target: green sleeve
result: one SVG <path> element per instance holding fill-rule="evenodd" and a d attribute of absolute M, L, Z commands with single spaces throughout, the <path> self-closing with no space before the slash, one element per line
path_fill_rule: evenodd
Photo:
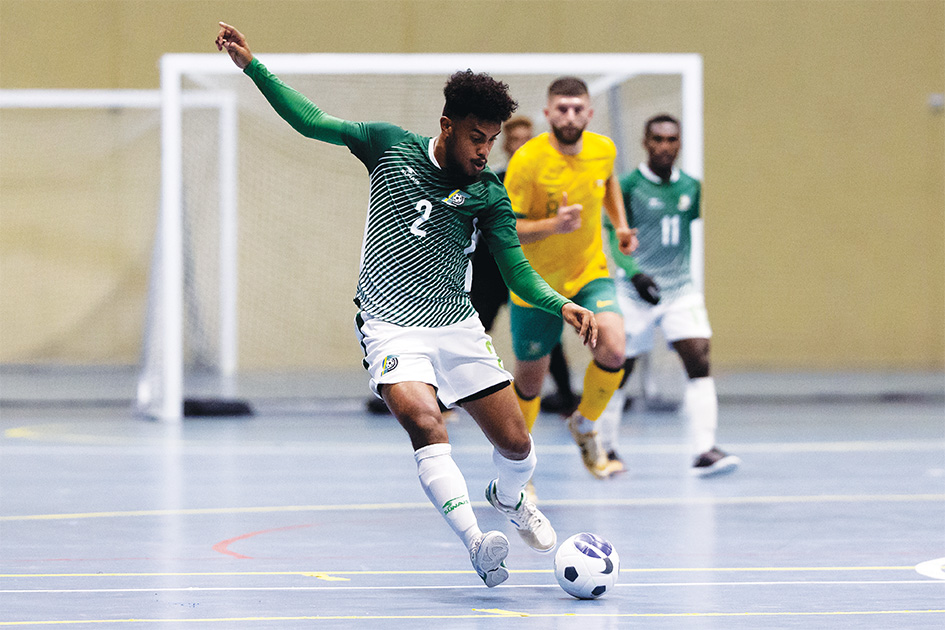
<path fill-rule="evenodd" d="M 560 316 L 562 307 L 570 301 L 551 288 L 531 266 L 524 254 L 520 246 L 505 248 L 493 253 L 498 267 L 503 278 L 509 288 L 526 302 L 549 313 Z"/>
<path fill-rule="evenodd" d="M 266 68 L 258 59 L 254 58 L 244 70 L 245 74 L 250 77 L 273 108 L 287 123 L 304 136 L 337 145 L 349 144 L 350 136 L 357 133 L 357 125 L 324 113 L 306 97 L 283 82 Z"/>
<path fill-rule="evenodd" d="M 258 59 L 254 58 L 244 71 L 253 81 L 277 113 L 298 132 L 307 137 L 336 145 L 345 145 L 372 172 L 381 156 L 387 148 L 411 135 L 403 129 L 389 123 L 379 122 L 370 123 L 349 121 L 326 114 L 311 101 L 270 72 Z"/>

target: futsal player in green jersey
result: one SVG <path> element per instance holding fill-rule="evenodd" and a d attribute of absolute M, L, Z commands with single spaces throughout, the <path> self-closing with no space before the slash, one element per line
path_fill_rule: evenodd
<path fill-rule="evenodd" d="M 675 167 L 681 144 L 680 124 L 674 117 L 664 114 L 651 118 L 646 124 L 643 144 L 649 160 L 620 180 L 629 225 L 637 229 L 639 244 L 632 257 L 622 254 L 617 245 L 613 227 L 606 223 L 613 257 L 618 266 L 617 293 L 624 320 L 626 343 L 624 382 L 633 369 L 636 358 L 653 349 L 655 328 L 659 328 L 682 360 L 688 376 L 682 409 L 688 425 L 690 446 L 694 459 L 691 472 L 701 477 L 734 471 L 740 464 L 739 459 L 716 446 L 718 403 L 714 380 L 710 373 L 710 328 L 703 294 L 693 281 L 690 269 L 691 224 L 700 219 L 701 183 Z M 616 452 L 617 426 L 624 407 L 625 394 L 618 388 L 601 417 L 603 445 L 613 465 L 622 465 Z"/>
<path fill-rule="evenodd" d="M 537 465 L 535 451 L 510 384 L 512 376 L 504 368 L 469 299 L 466 284 L 469 248 L 475 220 L 509 287 L 539 308 L 564 318 L 592 347 L 597 341 L 597 323 L 592 313 L 556 293 L 534 272 L 521 251 L 506 190 L 485 164 L 502 125 L 517 107 L 505 84 L 470 70 L 455 73 L 444 86 L 445 103 L 437 137 L 424 137 L 387 123 L 350 122 L 329 115 L 271 73 L 252 54 L 242 33 L 222 22 L 216 43 L 251 78 L 278 114 L 304 136 L 346 147 L 369 169 L 370 197 L 355 302 L 360 309 L 355 320 L 373 392 L 382 397 L 411 439 L 421 487 L 467 548 L 474 568 L 489 588 L 510 577 L 504 563 L 510 542 L 500 531 L 480 531 L 463 476 L 451 457 L 449 438 L 439 405 L 463 407 L 473 417 L 491 443 L 498 476 L 485 489 L 488 502 L 511 521 L 527 544 L 541 553 L 554 551 L 557 538 L 553 527 L 522 491 Z"/>

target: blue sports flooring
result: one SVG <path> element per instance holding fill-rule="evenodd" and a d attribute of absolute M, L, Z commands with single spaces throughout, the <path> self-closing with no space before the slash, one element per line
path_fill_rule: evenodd
<path fill-rule="evenodd" d="M 704 480 L 690 478 L 679 416 L 631 409 L 625 416 L 620 439 L 629 472 L 602 482 L 586 473 L 560 416 L 542 415 L 534 433 L 540 462 L 535 477 L 541 507 L 563 538 L 585 530 L 611 540 L 622 558 L 618 587 L 599 601 L 576 601 L 554 582 L 551 557 L 530 551 L 482 496 L 493 473 L 490 448 L 470 418 L 460 413 L 449 426 L 456 460 L 465 474 L 481 528 L 505 530 L 512 542 L 509 582 L 487 590 L 472 570 L 466 552 L 421 491 L 407 436 L 392 418 L 363 412 L 363 398 L 314 402 L 299 410 L 273 408 L 245 419 L 189 419 L 176 427 L 134 417 L 125 404 L 5 404 L 0 416 L 0 627 L 312 628 L 745 629 L 790 628 L 945 629 L 945 404 L 940 390 L 930 396 L 722 397 L 719 442 L 745 462 L 734 475 Z"/>

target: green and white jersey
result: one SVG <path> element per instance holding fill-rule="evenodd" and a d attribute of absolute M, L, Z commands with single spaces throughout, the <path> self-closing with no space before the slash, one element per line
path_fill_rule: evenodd
<path fill-rule="evenodd" d="M 385 321 L 400 325 L 427 326 L 445 326 L 476 315 L 467 291 L 466 280 L 475 222 L 493 252 L 518 245 L 514 216 L 504 188 L 493 172 L 486 170 L 478 182 L 458 189 L 433 158 L 433 139 L 416 135 L 386 123 L 363 123 L 358 125 L 364 132 L 350 136 L 347 145 L 370 171 L 371 185 L 369 209 L 365 230 L 359 278 L 355 301 L 361 309 Z"/>
<path fill-rule="evenodd" d="M 255 58 L 243 71 L 253 80 L 278 114 L 303 136 L 346 147 L 366 166 L 370 176 L 370 202 L 362 245 L 361 261 L 355 303 L 364 311 L 381 320 L 397 325 L 435 327 L 450 325 L 476 315 L 465 286 L 475 222 L 510 287 L 539 308 L 558 315 L 567 300 L 553 290 L 535 273 L 522 253 L 515 226 L 516 222 L 505 188 L 492 171 L 486 169 L 477 182 L 461 186 L 442 170 L 433 156 L 434 140 L 384 122 L 352 122 L 328 115 L 301 94 L 284 83 Z"/>
<path fill-rule="evenodd" d="M 620 275 L 628 277 L 639 271 L 651 276 L 659 287 L 664 300 L 671 300 L 696 291 L 692 279 L 690 267 L 691 239 L 690 223 L 700 217 L 701 186 L 699 181 L 674 168 L 670 180 L 666 183 L 644 163 L 620 180 L 629 226 L 638 230 L 639 245 L 631 258 L 620 254 L 613 228 L 608 225 L 611 248 Z M 633 298 L 643 301 L 635 292 L 630 292 Z"/>

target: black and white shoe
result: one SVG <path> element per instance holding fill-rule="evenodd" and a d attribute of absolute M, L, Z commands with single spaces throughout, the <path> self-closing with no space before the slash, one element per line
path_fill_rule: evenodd
<path fill-rule="evenodd" d="M 736 456 L 728 454 L 717 447 L 713 447 L 712 449 L 698 456 L 694 462 L 690 472 L 697 477 L 707 477 L 725 474 L 733 472 L 740 466 L 741 460 Z"/>

